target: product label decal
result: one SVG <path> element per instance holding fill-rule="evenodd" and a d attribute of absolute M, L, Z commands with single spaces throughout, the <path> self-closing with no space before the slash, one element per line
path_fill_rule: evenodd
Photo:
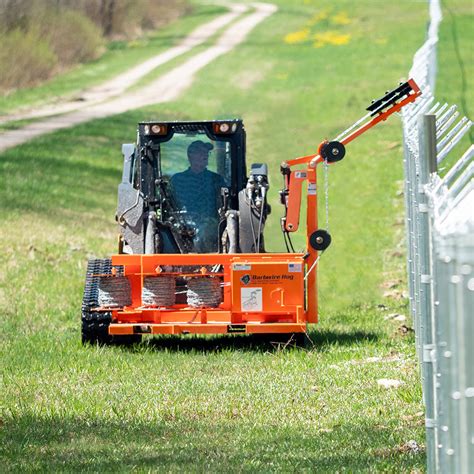
<path fill-rule="evenodd" d="M 248 312 L 263 311 L 262 287 L 248 287 L 246 288 L 241 288 L 241 312 Z"/>
<path fill-rule="evenodd" d="M 236 271 L 247 271 L 251 270 L 251 265 L 247 264 L 240 264 L 234 263 L 233 266 L 233 270 Z"/>

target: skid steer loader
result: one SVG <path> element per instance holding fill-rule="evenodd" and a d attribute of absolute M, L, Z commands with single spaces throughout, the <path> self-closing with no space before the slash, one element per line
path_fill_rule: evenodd
<path fill-rule="evenodd" d="M 136 144 L 123 144 L 123 175 L 118 190 L 117 220 L 120 231 L 118 253 L 107 259 L 93 259 L 88 262 L 82 310 L 82 339 L 83 343 L 138 342 L 144 334 L 215 334 L 250 333 L 304 336 L 308 323 L 317 323 L 317 265 L 320 254 L 330 245 L 331 237 L 326 230 L 318 228 L 317 207 L 317 165 L 334 163 L 344 158 L 346 145 L 372 127 L 417 98 L 421 91 L 412 79 L 370 104 L 366 115 L 332 141 L 322 141 L 316 153 L 284 162 L 280 165 L 285 187 L 280 193 L 285 212 L 280 226 L 287 243 L 290 233 L 298 230 L 303 186 L 306 185 L 306 222 L 307 244 L 304 252 L 294 252 L 287 244 L 287 253 L 269 253 L 265 251 L 264 227 L 271 210 L 267 202 L 268 174 L 267 164 L 257 163 L 246 169 L 246 135 L 242 119 L 189 122 L 156 121 L 139 123 Z M 297 165 L 305 165 L 298 170 L 291 169 Z"/>

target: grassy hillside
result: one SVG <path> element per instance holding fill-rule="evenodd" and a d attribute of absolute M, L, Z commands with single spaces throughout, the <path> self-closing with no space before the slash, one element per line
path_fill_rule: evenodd
<path fill-rule="evenodd" d="M 413 52 L 422 44 L 427 15 L 425 3 L 402 2 L 338 1 L 328 2 L 279 0 L 280 11 L 257 28 L 244 45 L 208 66 L 180 100 L 75 127 L 34 141 L 0 155 L 2 238 L 0 282 L 2 376 L 0 433 L 2 465 L 8 471 L 130 471 L 168 470 L 173 471 L 407 471 L 424 468 L 424 453 L 412 454 L 406 443 L 411 440 L 424 444 L 423 414 L 412 333 L 393 316 L 408 313 L 402 296 L 404 272 L 401 184 L 402 168 L 400 124 L 396 116 L 350 146 L 345 160 L 329 169 L 331 247 L 320 264 L 321 323 L 309 331 L 315 345 L 307 350 L 271 346 L 243 336 L 207 338 L 156 338 L 132 349 L 81 347 L 79 339 L 79 312 L 87 257 L 108 255 L 116 251 L 116 230 L 113 217 L 121 164 L 120 145 L 134 140 L 136 121 L 148 119 L 204 119 L 241 115 L 248 129 L 248 162 L 265 161 L 271 165 L 273 215 L 265 237 L 274 251 L 284 247 L 278 231 L 280 211 L 276 196 L 281 182 L 277 167 L 282 160 L 312 152 L 323 138 L 334 136 L 362 115 L 370 100 L 397 84 L 409 69 Z M 399 389 L 385 390 L 376 384 L 382 378 L 401 380 Z M 295 239 L 296 247 L 303 246 L 303 235 Z"/>

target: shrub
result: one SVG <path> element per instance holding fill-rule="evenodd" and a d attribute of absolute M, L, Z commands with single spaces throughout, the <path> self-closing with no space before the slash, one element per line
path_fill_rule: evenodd
<path fill-rule="evenodd" d="M 98 57 L 103 42 L 100 30 L 93 22 L 79 12 L 70 10 L 59 13 L 51 13 L 40 27 L 42 36 L 46 38 L 52 50 L 58 58 L 61 66 L 67 66 L 75 63 L 87 61 Z"/>
<path fill-rule="evenodd" d="M 74 64 L 94 59 L 101 53 L 104 38 L 131 38 L 139 36 L 144 29 L 156 28 L 173 20 L 187 11 L 188 0 L 0 0 L 0 90 L 4 91 L 36 84 L 50 77 L 55 73 Z"/>
<path fill-rule="evenodd" d="M 74 8 L 80 9 L 93 21 L 100 27 L 105 36 L 115 38 L 120 37 L 133 38 L 141 34 L 142 30 L 150 30 L 164 25 L 184 14 L 190 9 L 186 0 L 102 0 L 98 1 L 84 0 L 76 0 Z"/>
<path fill-rule="evenodd" d="M 0 88 L 4 90 L 28 86 L 42 81 L 49 78 L 54 68 L 57 64 L 57 57 L 51 49 L 46 40 L 42 39 L 34 32 L 24 33 L 17 29 L 3 35 L 2 41 L 0 41 Z"/>

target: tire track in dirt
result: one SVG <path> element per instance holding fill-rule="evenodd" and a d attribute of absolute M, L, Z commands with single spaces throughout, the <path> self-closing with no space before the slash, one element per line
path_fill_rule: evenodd
<path fill-rule="evenodd" d="M 180 96 L 192 83 L 197 72 L 220 56 L 230 51 L 245 40 L 248 34 L 261 22 L 277 10 L 276 5 L 263 3 L 253 3 L 255 11 L 234 23 L 219 37 L 215 44 L 185 61 L 150 84 L 133 92 L 125 93 L 119 97 L 59 116 L 52 117 L 42 121 L 31 124 L 19 129 L 6 132 L 0 135 L 0 151 L 19 145 L 41 135 L 96 119 L 125 112 L 137 108 L 173 100 Z"/>

